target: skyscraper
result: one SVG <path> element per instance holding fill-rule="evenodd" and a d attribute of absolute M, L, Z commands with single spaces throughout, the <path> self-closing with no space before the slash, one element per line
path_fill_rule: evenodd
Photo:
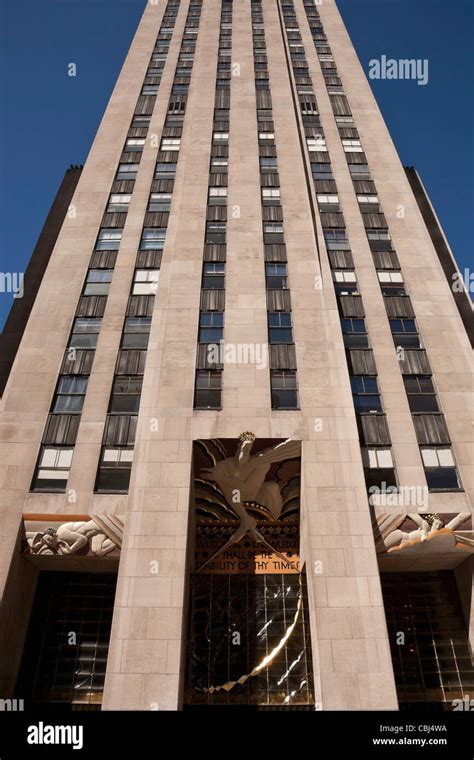
<path fill-rule="evenodd" d="M 0 636 L 2 696 L 65 709 L 148 710 L 274 709 L 297 710 L 452 709 L 472 691 L 473 580 L 472 469 L 469 465 L 470 344 L 458 306 L 469 304 L 461 278 L 447 275 L 333 0 L 221 0 L 163 0 L 148 4 L 78 183 L 37 296 L 3 396 L 1 421 L 2 597 Z"/>

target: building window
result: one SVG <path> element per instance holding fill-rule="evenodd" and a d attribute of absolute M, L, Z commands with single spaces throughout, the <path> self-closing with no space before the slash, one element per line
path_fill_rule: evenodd
<path fill-rule="evenodd" d="M 150 122 L 150 115 L 138 115 L 140 116 L 134 115 L 131 125 L 131 128 L 138 128 L 147 130 Z"/>
<path fill-rule="evenodd" d="M 145 138 L 128 138 L 126 141 L 125 151 L 138 152 L 142 152 L 145 144 Z"/>
<path fill-rule="evenodd" d="M 288 276 L 286 264 L 282 263 L 265 263 L 266 285 L 267 289 L 288 289 Z"/>
<path fill-rule="evenodd" d="M 363 149 L 359 140 L 347 139 L 342 139 L 342 143 L 345 153 L 356 152 L 363 152 Z"/>
<path fill-rule="evenodd" d="M 130 205 L 131 195 L 129 194 L 111 194 L 109 199 L 107 208 L 107 212 L 111 213 L 116 212 L 122 212 L 124 213 L 128 211 L 129 203 Z"/>
<path fill-rule="evenodd" d="M 151 325 L 151 318 L 137 317 L 129 317 L 125 319 L 121 347 L 124 348 L 135 348 L 142 349 L 147 347 Z"/>
<path fill-rule="evenodd" d="M 374 212 L 376 213 L 380 211 L 380 207 L 379 200 L 377 195 L 357 195 L 357 198 L 361 213 L 366 212 L 370 213 Z"/>
<path fill-rule="evenodd" d="M 387 283 L 381 284 L 381 291 L 383 295 L 388 297 L 403 296 L 401 297 L 408 296 L 403 285 L 398 285 L 391 283 Z"/>
<path fill-rule="evenodd" d="M 75 319 L 69 344 L 69 348 L 95 348 L 97 344 L 98 336 L 101 326 L 101 318 L 88 318 L 82 317 Z"/>
<path fill-rule="evenodd" d="M 227 187 L 209 187 L 209 193 L 208 204 L 213 206 L 218 205 L 227 205 Z"/>
<path fill-rule="evenodd" d="M 278 169 L 277 160 L 276 158 L 266 157 L 262 157 L 259 159 L 260 171 L 262 174 L 269 173 L 276 173 Z"/>
<path fill-rule="evenodd" d="M 179 151 L 180 147 L 180 138 L 162 138 L 160 149 L 162 151 Z"/>
<path fill-rule="evenodd" d="M 440 412 L 432 380 L 430 376 L 414 375 L 409 376 L 404 376 L 403 379 L 411 412 L 413 413 L 422 412 Z"/>
<path fill-rule="evenodd" d="M 199 337 L 198 339 L 200 343 L 218 343 L 223 337 L 224 313 L 215 311 L 213 312 L 201 312 L 199 326 Z"/>
<path fill-rule="evenodd" d="M 412 319 L 390 319 L 389 321 L 394 341 L 396 346 L 400 346 L 404 348 L 422 348 L 419 335 L 417 333 L 416 322 Z"/>
<path fill-rule="evenodd" d="M 318 137 L 308 138 L 306 140 L 309 152 L 327 152 L 327 148 L 325 140 L 322 136 L 316 136 Z"/>
<path fill-rule="evenodd" d="M 364 319 L 351 318 L 340 319 L 344 340 L 344 344 L 346 348 L 369 348 L 369 343 Z"/>
<path fill-rule="evenodd" d="M 116 180 L 135 180 L 138 171 L 139 165 L 138 163 L 124 163 L 119 165 L 116 176 Z"/>
<path fill-rule="evenodd" d="M 150 196 L 148 210 L 150 212 L 169 212 L 171 203 L 171 193 L 151 193 Z"/>
<path fill-rule="evenodd" d="M 323 231 L 327 250 L 350 250 L 350 246 L 346 236 L 346 229 L 333 228 L 335 229 L 324 229 Z"/>
<path fill-rule="evenodd" d="M 206 227 L 205 238 L 205 242 L 207 243 L 224 244 L 226 241 L 226 222 L 207 222 Z"/>
<path fill-rule="evenodd" d="M 350 378 L 355 410 L 357 414 L 378 412 L 382 412 L 382 407 L 378 387 L 377 379 L 373 376 L 353 376 Z"/>
<path fill-rule="evenodd" d="M 156 295 L 159 279 L 159 269 L 142 269 L 140 270 L 135 270 L 132 288 L 132 295 Z"/>
<path fill-rule="evenodd" d="M 279 222 L 273 223 L 265 222 L 263 225 L 263 235 L 265 244 L 280 244 L 284 242 L 283 229 L 283 223 Z"/>
<path fill-rule="evenodd" d="M 370 468 L 394 468 L 391 450 L 390 448 L 366 448 L 368 447 L 362 449 L 364 466 Z"/>
<path fill-rule="evenodd" d="M 189 90 L 189 85 L 185 84 L 181 84 L 177 85 L 174 84 L 172 87 L 172 94 L 187 94 Z"/>
<path fill-rule="evenodd" d="M 225 264 L 217 262 L 204 263 L 203 272 L 202 289 L 224 289 L 224 280 Z"/>
<path fill-rule="evenodd" d="M 270 370 L 271 392 L 271 401 L 273 409 L 298 409 L 297 379 L 295 371 L 284 371 Z"/>
<path fill-rule="evenodd" d="M 52 412 L 59 413 L 80 413 L 82 409 L 88 382 L 88 376 L 72 375 L 62 375 L 59 379 L 54 399 Z"/>
<path fill-rule="evenodd" d="M 403 283 L 403 277 L 401 272 L 395 271 L 381 271 L 377 271 L 379 282 L 384 284 L 391 283 L 396 284 Z"/>
<path fill-rule="evenodd" d="M 66 559 L 64 565 L 58 557 L 54 569 L 39 571 L 16 688 L 15 696 L 25 699 L 25 703 L 46 712 L 53 711 L 63 715 L 72 711 L 99 711 L 102 701 L 116 586 L 116 574 L 96 571 L 94 560 L 85 560 L 83 570 L 91 568 L 92 572 L 66 571 L 71 566 Z M 70 631 L 76 631 L 75 643 L 71 642 Z"/>
<path fill-rule="evenodd" d="M 311 163 L 312 175 L 314 180 L 333 180 L 332 169 L 331 164 L 325 163 Z"/>
<path fill-rule="evenodd" d="M 140 244 L 140 250 L 163 250 L 166 234 L 166 228 L 143 228 L 142 237 Z"/>
<path fill-rule="evenodd" d="M 290 312 L 269 312 L 268 315 L 269 339 L 271 344 L 293 344 L 293 337 Z"/>
<path fill-rule="evenodd" d="M 95 250 L 118 250 L 120 245 L 123 230 L 109 229 L 102 228 L 99 233 L 95 247 Z"/>
<path fill-rule="evenodd" d="M 348 283 L 348 284 L 357 282 L 355 270 L 333 270 L 333 279 L 335 283 Z"/>
<path fill-rule="evenodd" d="M 337 296 L 359 295 L 358 289 L 357 285 L 346 284 L 346 285 L 335 284 L 335 292 Z"/>
<path fill-rule="evenodd" d="M 263 205 L 274 205 L 279 204 L 281 196 L 280 189 L 279 187 L 272 187 L 268 188 L 264 187 L 262 190 L 262 201 Z"/>
<path fill-rule="evenodd" d="M 371 179 L 369 168 L 367 164 L 347 164 L 352 178 L 358 180 L 367 179 Z"/>
<path fill-rule="evenodd" d="M 367 488 L 369 492 L 373 488 L 384 490 L 388 487 L 396 487 L 397 485 L 391 449 L 386 447 L 362 447 L 362 458 L 364 469 L 364 474 Z"/>
<path fill-rule="evenodd" d="M 317 194 L 317 198 L 318 202 L 319 210 L 323 212 L 340 212 L 339 202 L 338 194 L 333 194 L 329 195 L 325 194 Z"/>
<path fill-rule="evenodd" d="M 109 411 L 112 413 L 124 413 L 137 414 L 139 409 L 140 399 L 142 388 L 143 378 L 139 376 L 115 376 L 113 385 Z"/>
<path fill-rule="evenodd" d="M 318 114 L 316 103 L 309 101 L 301 101 L 300 106 L 302 115 L 313 115 L 317 116 Z"/>
<path fill-rule="evenodd" d="M 460 484 L 453 457 L 451 447 L 422 447 L 420 448 L 428 486 L 430 490 L 455 490 L 460 488 Z"/>
<path fill-rule="evenodd" d="M 87 296 L 107 295 L 109 290 L 109 286 L 112 279 L 113 271 L 105 269 L 97 270 L 92 269 L 88 271 L 87 278 L 83 294 Z"/>
<path fill-rule="evenodd" d="M 366 231 L 371 251 L 375 252 L 380 251 L 392 251 L 392 243 L 390 235 L 387 230 L 373 229 L 366 229 Z"/>
<path fill-rule="evenodd" d="M 129 486 L 133 456 L 133 448 L 127 447 L 114 448 L 104 447 L 102 450 L 95 491 L 99 493 L 127 493 Z"/>
<path fill-rule="evenodd" d="M 57 447 L 43 446 L 40 453 L 39 461 L 32 488 L 37 491 L 41 490 L 48 491 L 64 491 L 68 480 L 73 454 L 73 448 L 67 447 Z"/>
<path fill-rule="evenodd" d="M 175 163 L 157 163 L 155 170 L 155 179 L 164 179 L 166 180 L 175 178 L 177 164 Z"/>
<path fill-rule="evenodd" d="M 228 166 L 228 159 L 224 157 L 211 157 L 211 173 L 226 173 Z"/>
<path fill-rule="evenodd" d="M 196 374 L 195 407 L 204 409 L 209 408 L 219 409 L 221 406 L 221 386 L 222 374 L 220 371 L 198 370 Z"/>

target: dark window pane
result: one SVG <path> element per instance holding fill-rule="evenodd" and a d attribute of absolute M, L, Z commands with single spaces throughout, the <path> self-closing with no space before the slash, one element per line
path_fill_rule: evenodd
<path fill-rule="evenodd" d="M 391 486 L 397 486 L 396 478 L 394 469 L 390 468 L 382 469 L 384 468 L 365 468 L 364 472 L 367 489 L 370 489 L 373 485 L 380 489 Z"/>
<path fill-rule="evenodd" d="M 124 348 L 146 348 L 148 344 L 149 338 L 149 333 L 125 333 L 122 338 L 122 342 L 121 346 Z"/>
<path fill-rule="evenodd" d="M 125 320 L 124 331 L 125 333 L 136 332 L 148 333 L 150 329 L 151 323 L 151 318 L 128 318 Z"/>
<path fill-rule="evenodd" d="M 367 336 L 362 334 L 344 334 L 344 343 L 345 347 L 350 348 L 368 348 L 369 344 Z"/>
<path fill-rule="evenodd" d="M 291 328 L 270 328 L 269 333 L 269 338 L 270 342 L 275 344 L 282 343 L 290 344 L 293 343 L 293 337 Z"/>
<path fill-rule="evenodd" d="M 64 473 L 64 477 L 60 473 L 56 477 L 51 479 L 45 478 L 40 478 L 36 477 L 32 486 L 35 491 L 58 492 L 64 492 L 65 488 L 66 488 L 69 474 L 69 470 Z"/>
<path fill-rule="evenodd" d="M 436 395 L 432 394 L 416 394 L 418 395 L 408 394 L 408 400 L 411 412 L 438 412 L 439 408 Z"/>
<path fill-rule="evenodd" d="M 131 472 L 131 468 L 105 468 L 101 467 L 99 470 L 97 482 L 96 491 L 101 493 L 108 492 L 127 492 L 129 485 Z"/>
<path fill-rule="evenodd" d="M 195 406 L 199 408 L 220 408 L 221 404 L 221 389 L 204 390 L 196 389 L 195 398 Z"/>
<path fill-rule="evenodd" d="M 356 412 L 357 413 L 371 412 L 375 411 L 380 412 L 382 411 L 381 401 L 379 395 L 354 395 L 353 399 Z"/>
<path fill-rule="evenodd" d="M 420 339 L 418 335 L 410 335 L 397 334 L 393 335 L 394 341 L 396 347 L 400 346 L 404 348 L 421 348 L 421 344 Z"/>
<path fill-rule="evenodd" d="M 78 395 L 60 395 L 56 397 L 53 407 L 53 412 L 81 412 L 83 406 L 84 400 L 84 396 Z"/>
<path fill-rule="evenodd" d="M 139 409 L 140 399 L 140 394 L 115 394 L 111 396 L 110 409 L 111 412 L 124 413 L 137 413 Z"/>
<path fill-rule="evenodd" d="M 64 376 L 59 379 L 58 384 L 57 393 L 71 393 L 84 394 L 86 391 L 88 381 L 88 377 L 74 376 Z"/>
<path fill-rule="evenodd" d="M 203 278 L 202 287 L 205 289 L 224 289 L 224 276 L 218 275 L 204 275 Z"/>
<path fill-rule="evenodd" d="M 98 336 L 97 334 L 72 334 L 71 339 L 69 343 L 69 347 L 82 348 L 95 348 L 97 344 Z"/>
<path fill-rule="evenodd" d="M 223 337 L 223 328 L 217 327 L 215 328 L 201 328 L 199 331 L 199 339 L 198 339 L 200 343 L 218 343 Z"/>
<path fill-rule="evenodd" d="M 268 289 L 287 289 L 288 287 L 287 278 L 279 276 L 267 276 L 266 284 Z"/>
<path fill-rule="evenodd" d="M 272 403 L 272 408 L 285 408 L 283 409 L 298 408 L 297 391 L 295 390 L 288 389 L 286 390 L 276 390 L 272 389 L 271 395 Z"/>
<path fill-rule="evenodd" d="M 439 467 L 425 470 L 426 477 L 429 489 L 457 489 L 460 487 L 456 469 L 452 467 Z"/>

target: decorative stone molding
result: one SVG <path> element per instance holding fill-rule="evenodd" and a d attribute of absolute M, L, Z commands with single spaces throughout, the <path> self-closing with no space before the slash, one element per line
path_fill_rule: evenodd
<path fill-rule="evenodd" d="M 472 528 L 472 517 L 471 513 L 445 514 L 385 514 L 378 515 L 374 524 L 376 544 L 376 550 L 384 568 L 396 568 L 396 564 L 400 564 L 399 569 L 406 569 L 413 564 L 413 569 L 446 569 L 455 567 L 474 553 L 474 532 Z"/>
<path fill-rule="evenodd" d="M 25 515 L 24 520 L 25 531 L 24 554 L 38 556 L 79 556 L 102 557 L 119 554 L 121 549 L 124 524 L 123 517 L 115 515 L 101 514 L 99 515 Z"/>

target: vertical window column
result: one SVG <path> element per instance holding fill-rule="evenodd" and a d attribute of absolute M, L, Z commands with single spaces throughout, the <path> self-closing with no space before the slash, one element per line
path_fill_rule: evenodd
<path fill-rule="evenodd" d="M 340 209 L 337 187 L 333 177 L 329 153 L 319 115 L 317 103 L 293 2 L 288 0 L 280 5 L 284 29 L 304 131 L 307 154 L 310 162 L 326 248 L 331 268 L 350 378 L 362 452 L 366 484 L 368 489 L 374 486 L 380 488 L 397 485 L 391 447 L 391 441 L 377 380 L 377 373 L 364 316 L 364 307 L 359 292 L 355 267 L 342 213 Z M 319 27 L 315 27 L 314 32 L 321 44 L 327 42 Z"/>
<path fill-rule="evenodd" d="M 82 409 L 113 272 L 148 128 L 179 7 L 179 0 L 170 0 L 167 5 L 160 29 L 112 186 L 106 209 L 103 216 L 60 370 L 55 392 L 46 424 L 31 487 L 33 491 L 64 492 L 66 488 L 79 426 Z M 151 85 L 154 92 L 148 90 Z"/>
<path fill-rule="evenodd" d="M 232 21 L 233 0 L 222 0 L 221 9 L 213 125 L 209 177 L 200 307 L 194 401 L 194 409 L 221 409 L 223 367 L 222 346 L 224 332 L 226 240 L 227 224 L 227 204 L 231 79 Z"/>
<path fill-rule="evenodd" d="M 309 0 L 305 0 L 304 6 L 344 151 L 377 273 L 412 416 L 429 490 L 456 490 L 460 488 L 460 482 L 454 459 L 449 432 L 435 392 L 430 364 L 423 346 L 410 297 L 406 290 L 400 265 L 360 138 L 352 113 L 317 11 Z"/>
<path fill-rule="evenodd" d="M 167 229 L 183 127 L 201 13 L 202 2 L 198 1 L 190 3 L 187 16 L 158 154 L 131 287 L 116 366 L 105 427 L 95 489 L 98 493 L 126 493 L 129 486 L 146 356 L 155 298 L 158 290 L 160 269 Z"/>
<path fill-rule="evenodd" d="M 293 334 L 291 300 L 288 278 L 286 247 L 284 237 L 284 224 L 274 127 L 264 25 L 261 0 L 252 0 L 251 4 L 254 66 L 256 97 L 261 198 L 265 267 L 271 395 L 272 408 L 276 410 L 293 410 L 298 408 L 298 395 L 296 354 Z"/>

